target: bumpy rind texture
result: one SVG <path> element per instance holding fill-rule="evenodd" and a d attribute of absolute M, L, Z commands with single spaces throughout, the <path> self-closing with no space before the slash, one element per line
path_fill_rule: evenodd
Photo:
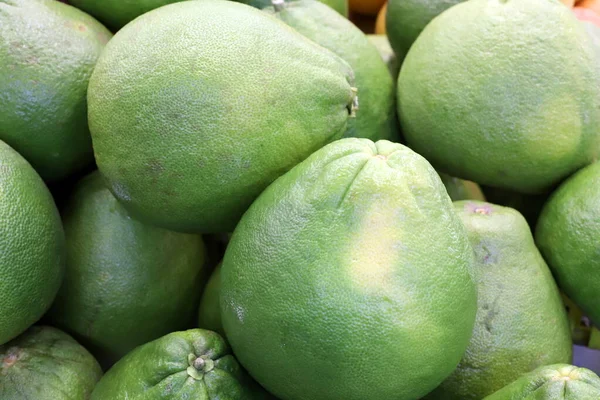
<path fill-rule="evenodd" d="M 493 394 L 483 400 L 597 400 L 600 396 L 600 378 L 590 370 L 566 364 L 558 364 L 540 367 L 534 371 L 525 375 Z"/>
<path fill-rule="evenodd" d="M 553 272 L 561 289 L 590 317 L 595 324 L 600 324 L 600 299 L 598 295 L 600 288 L 600 247 L 599 243 L 600 231 L 600 161 L 580 171 L 560 186 L 552 195 L 542 210 L 536 229 L 536 241 Z"/>
<path fill-rule="evenodd" d="M 265 10 L 314 42 L 330 50 L 349 63 L 355 73 L 355 84 L 359 91 L 359 111 L 356 117 L 349 121 L 344 137 L 357 137 L 366 138 L 376 141 L 380 139 L 392 140 L 397 138 L 397 130 L 395 104 L 395 85 L 377 49 L 367 38 L 363 32 L 347 19 L 335 12 L 329 7 L 316 0 L 292 0 Z"/>
<path fill-rule="evenodd" d="M 111 368 L 100 381 L 92 393 L 91 400 L 178 400 L 182 399 L 197 400 L 264 400 L 272 398 L 267 393 L 248 377 L 232 354 L 229 347 L 223 338 L 215 332 L 198 329 L 172 333 L 137 348 L 127 355 Z M 198 357 L 203 359 L 202 365 L 193 366 Z"/>
<path fill-rule="evenodd" d="M 183 0 L 88 0 L 69 0 L 69 3 L 97 18 L 113 31 L 117 31 L 129 22 L 139 16 L 156 8 Z"/>
<path fill-rule="evenodd" d="M 403 65 L 398 82 L 398 109 L 404 137 L 409 145 L 429 160 L 437 168 L 450 175 L 488 185 L 528 193 L 542 192 L 594 159 L 600 152 L 600 66 L 596 58 L 591 40 L 571 11 L 557 0 L 476 0 L 459 4 L 441 14 L 428 25 L 413 45 Z"/>
<path fill-rule="evenodd" d="M 316 150 L 344 134 L 354 99 L 352 70 L 341 58 L 312 42 L 272 16 L 243 4 L 227 1 L 206 0 L 175 3 L 145 14 L 121 30 L 108 45 L 101 57 L 92 76 L 88 93 L 90 124 L 98 168 L 108 181 L 110 189 L 123 204 L 143 221 L 177 231 L 194 232 L 230 232 L 248 206 L 268 184 Z"/>
<path fill-rule="evenodd" d="M 198 327 L 200 328 L 214 331 L 222 335 L 225 335 L 222 323 L 220 305 L 221 277 L 221 273 L 220 273 L 222 264 L 220 262 L 215 269 L 212 274 L 203 291 L 198 310 Z"/>
<path fill-rule="evenodd" d="M 372 142 L 366 139 L 347 138 L 324 147 L 271 185 L 253 204 L 237 226 L 226 252 L 221 273 L 221 306 L 224 329 L 238 358 L 254 378 L 277 397 L 288 400 L 374 400 L 417 399 L 431 390 L 453 371 L 466 349 L 475 319 L 476 305 L 475 285 L 470 274 L 472 251 L 465 231 L 437 174 L 425 159 L 403 146 L 386 141 Z"/>
<path fill-rule="evenodd" d="M 389 39 L 391 45 L 400 62 L 405 58 L 411 46 L 430 21 L 446 10 L 465 0 L 388 0 L 386 19 L 386 33 Z"/>
<path fill-rule="evenodd" d="M 20 334 L 39 319 L 49 308 L 59 288 L 64 272 L 65 248 L 63 227 L 53 199 L 43 181 L 27 161 L 8 145 L 0 141 L 0 233 L 2 240 L 0 244 L 0 300 L 0 344 L 5 343 Z"/>
<path fill-rule="evenodd" d="M 21 153 L 47 182 L 59 180 L 93 163 L 92 144 L 88 128 L 86 97 L 89 78 L 99 55 L 111 36 L 110 32 L 95 19 L 71 6 L 52 0 L 0 0 L 0 105 L 0 138 Z"/>
<path fill-rule="evenodd" d="M 200 235 L 178 233 L 146 225 L 132 218 L 105 186 L 100 175 L 96 171 L 82 180 L 75 188 L 64 208 L 63 219 L 66 238 L 67 254 L 65 279 L 49 314 L 53 323 L 73 334 L 96 354 L 103 364 L 112 363 L 137 346 L 158 338 L 170 332 L 186 328 L 195 315 L 196 307 L 206 276 L 203 271 L 205 254 L 204 244 Z"/>
<path fill-rule="evenodd" d="M 0 399 L 5 400 L 24 400 L 28 399 L 43 400 L 81 400 L 89 398 L 94 387 L 103 374 L 99 364 L 88 351 L 67 334 L 55 328 L 49 327 L 32 327 L 16 339 L 0 347 Z"/>
<path fill-rule="evenodd" d="M 455 203 L 455 209 L 466 227 L 476 258 L 476 271 L 478 278 L 478 311 L 471 341 L 457 369 L 426 399 L 463 400 L 479 400 L 491 394 L 539 366 L 571 362 L 572 346 L 567 314 L 558 289 L 550 271 L 535 245 L 528 224 L 521 214 L 516 210 L 478 201 L 461 201 Z"/>

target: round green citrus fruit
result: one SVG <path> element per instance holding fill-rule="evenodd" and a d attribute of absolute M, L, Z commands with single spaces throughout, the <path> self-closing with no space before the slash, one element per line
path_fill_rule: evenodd
<path fill-rule="evenodd" d="M 566 364 L 554 364 L 556 365 L 543 366 L 538 368 L 530 373 L 524 375 L 502 389 L 484 399 L 485 400 L 578 400 L 597 400 L 600 396 L 600 379 L 593 371 Z"/>
<path fill-rule="evenodd" d="M 485 201 L 485 197 L 479 185 L 473 182 L 453 177 L 443 173 L 438 173 L 452 201 L 469 200 L 476 200 Z"/>
<path fill-rule="evenodd" d="M 0 140 L 0 222 L 0 238 L 2 238 L 0 245 L 0 300 L 0 344 L 5 343 L 20 334 L 39 319 L 49 308 L 59 288 L 64 272 L 65 249 L 63 229 L 58 211 L 51 195 L 41 178 L 25 159 L 5 143 Z"/>
<path fill-rule="evenodd" d="M 0 347 L 0 399 L 5 400 L 77 400 L 88 399 L 94 387 L 102 375 L 102 371 L 98 363 L 88 351 L 67 334 L 52 327 L 37 326 L 31 328 L 20 336 Z"/>
<path fill-rule="evenodd" d="M 368 34 L 367 37 L 375 47 L 376 47 L 385 63 L 393 79 L 395 86 L 400 68 L 400 64 L 397 57 L 392 48 L 389 41 L 387 36 L 383 34 Z"/>
<path fill-rule="evenodd" d="M 189 232 L 227 232 L 232 230 L 245 210 L 268 184 L 316 150 L 343 135 L 356 106 L 353 72 L 346 62 L 328 50 L 317 45 L 272 16 L 246 5 L 229 1 L 206 0 L 175 3 L 147 13 L 118 32 L 103 53 L 91 78 L 88 94 L 90 125 L 98 167 L 108 182 L 109 188 L 128 210 L 145 222 L 173 230 Z"/>
<path fill-rule="evenodd" d="M 222 323 L 220 305 L 221 279 L 221 264 L 220 262 L 214 270 L 203 291 L 198 311 L 198 327 L 204 329 L 214 331 L 222 335 L 225 335 Z"/>
<path fill-rule="evenodd" d="M 97 18 L 114 31 L 118 30 L 132 20 L 139 16 L 156 8 L 183 0 L 69 0 L 69 3 Z"/>
<path fill-rule="evenodd" d="M 460 201 L 455 203 L 455 209 L 465 226 L 475 253 L 478 282 L 478 308 L 476 321 L 470 343 L 458 367 L 427 399 L 460 400 L 481 400 L 539 366 L 571 362 L 572 345 L 567 315 L 560 293 L 549 269 L 535 245 L 529 226 L 521 214 L 516 210 L 479 201 Z"/>
<path fill-rule="evenodd" d="M 129 400 L 133 399 L 156 400 L 265 400 L 273 398 L 256 384 L 239 365 L 224 339 L 216 333 L 206 330 L 194 329 L 186 331 L 172 333 L 138 347 L 113 366 L 100 381 L 92 393 L 91 400 Z"/>
<path fill-rule="evenodd" d="M 292 0 L 279 3 L 275 0 L 272 7 L 264 9 L 311 40 L 336 54 L 346 61 L 353 69 L 355 76 L 355 83 L 360 92 L 359 112 L 356 117 L 350 120 L 344 136 L 366 138 L 376 141 L 380 139 L 393 140 L 397 135 L 397 129 L 395 105 L 395 85 L 384 62 L 377 49 L 367 38 L 363 32 L 347 19 L 319 1 L 313 0 Z"/>
<path fill-rule="evenodd" d="M 324 147 L 269 186 L 247 211 L 234 232 L 224 258 L 221 273 L 221 315 L 225 331 L 237 357 L 254 378 L 277 397 L 286 400 L 381 400 L 418 399 L 433 389 L 454 370 L 467 347 L 476 315 L 476 290 L 471 274 L 472 252 L 467 235 L 437 174 L 425 159 L 404 146 L 386 141 L 374 143 L 367 139 L 346 138 Z"/>
<path fill-rule="evenodd" d="M 51 322 L 75 335 L 105 364 L 111 364 L 137 346 L 160 337 L 170 332 L 186 328 L 193 320 L 204 280 L 204 245 L 200 235 L 178 233 L 142 224 L 131 217 L 105 186 L 100 175 L 96 172 L 86 177 L 78 184 L 65 205 L 63 215 L 67 252 L 65 279 L 50 312 Z"/>
<path fill-rule="evenodd" d="M 403 64 L 398 83 L 398 110 L 404 136 L 409 146 L 424 156 L 437 168 L 450 175 L 488 185 L 526 193 L 536 193 L 545 191 L 600 155 L 600 68 L 589 36 L 570 10 L 557 0 L 475 0 L 459 4 L 442 13 L 429 24 L 415 42 Z"/>
<path fill-rule="evenodd" d="M 391 45 L 400 61 L 404 59 L 411 46 L 430 21 L 443 12 L 453 6 L 466 0 L 388 0 L 386 19 L 386 32 Z"/>
<path fill-rule="evenodd" d="M 538 221 L 536 232 L 536 241 L 553 272 L 561 289 L 588 315 L 596 325 L 600 325 L 600 276 L 598 272 L 600 268 L 600 161 L 580 171 L 560 186 L 552 195 L 544 207 Z"/>
<path fill-rule="evenodd" d="M 53 0 L 0 0 L 0 138 L 21 153 L 45 180 L 54 181 L 62 179 L 92 163 L 93 159 L 92 145 L 88 128 L 86 97 L 89 78 L 100 53 L 111 36 L 110 32 L 93 18 L 73 7 Z"/>

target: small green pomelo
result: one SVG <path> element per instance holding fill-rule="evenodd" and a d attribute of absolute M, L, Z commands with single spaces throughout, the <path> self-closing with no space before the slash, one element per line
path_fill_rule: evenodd
<path fill-rule="evenodd" d="M 455 209 L 465 226 L 475 253 L 478 282 L 478 309 L 476 322 L 469 346 L 458 367 L 427 399 L 460 400 L 481 400 L 537 367 L 550 364 L 571 362 L 572 345 L 567 315 L 560 294 L 549 269 L 535 245 L 529 226 L 521 214 L 513 209 L 478 201 L 462 201 L 454 203 Z"/>
<path fill-rule="evenodd" d="M 91 400 L 129 400 L 133 399 L 154 400 L 267 400 L 273 398 L 254 382 L 239 365 L 226 342 L 221 336 L 214 332 L 198 329 L 172 333 L 140 346 L 127 355 L 111 368 L 100 381 L 92 393 Z"/>
<path fill-rule="evenodd" d="M 593 372 L 585 368 L 579 368 L 575 366 L 566 364 L 554 364 L 556 365 L 543 366 L 530 373 L 524 375 L 502 389 L 484 399 L 485 400 L 595 400 L 600 399 L 600 378 Z"/>
<path fill-rule="evenodd" d="M 570 10 L 557 0 L 474 0 L 459 4 L 442 13 L 428 25 L 413 45 L 402 67 L 398 83 L 398 108 L 403 134 L 409 146 L 424 156 L 438 169 L 453 176 L 487 185 L 525 193 L 542 193 L 600 155 L 600 67 L 589 36 Z"/>
<path fill-rule="evenodd" d="M 389 38 L 390 43 L 401 64 L 411 46 L 430 21 L 443 12 L 453 6 L 466 0 L 388 0 L 386 19 L 386 32 Z"/>
<path fill-rule="evenodd" d="M 23 400 L 27 399 L 44 400 L 77 400 L 88 399 L 94 387 L 103 374 L 99 364 L 89 352 L 66 333 L 51 327 L 36 327 L 31 328 L 20 336 L 0 347 L 0 399 L 5 400 Z"/>
<path fill-rule="evenodd" d="M 0 0 L 0 138 L 22 154 L 46 181 L 61 180 L 93 163 L 92 145 L 88 127 L 86 96 L 89 79 L 100 53 L 111 36 L 110 32 L 93 18 L 71 6 L 52 0 Z"/>
<path fill-rule="evenodd" d="M 476 313 L 476 289 L 471 273 L 473 259 L 468 237 L 436 172 L 425 159 L 404 146 L 386 141 L 374 143 L 367 139 L 348 138 L 337 141 L 319 150 L 267 188 L 245 214 L 234 232 L 224 258 L 221 273 L 221 315 L 225 331 L 237 357 L 254 378 L 277 397 L 288 400 L 381 400 L 418 399 L 433 389 L 455 369 L 469 342 Z"/>
<path fill-rule="evenodd" d="M 210 233 L 232 231 L 241 216 L 254 199 L 274 180 L 319 148 L 343 135 L 356 108 L 357 99 L 352 69 L 338 56 L 309 40 L 272 16 L 246 5 L 229 1 L 206 0 L 175 3 L 146 13 L 118 32 L 102 54 L 91 78 L 88 94 L 90 125 L 98 167 L 108 182 L 109 188 L 128 210 L 145 222 L 177 231 Z"/>
<path fill-rule="evenodd" d="M 453 177 L 443 173 L 438 173 L 452 201 L 469 200 L 476 200 L 485 201 L 485 197 L 480 187 L 477 183 Z"/>
<path fill-rule="evenodd" d="M 64 208 L 63 217 L 67 249 L 66 277 L 49 314 L 53 323 L 73 334 L 95 354 L 104 365 L 110 365 L 135 347 L 174 331 L 186 328 L 194 318 L 196 308 L 204 281 L 205 248 L 200 235 L 184 234 L 146 225 L 133 219 L 106 187 L 97 171 L 83 179 L 75 188 Z"/>
<path fill-rule="evenodd" d="M 600 161 L 578 172 L 565 182 L 553 193 L 543 209 L 536 228 L 536 241 L 553 272 L 561 289 L 575 302 L 596 325 L 600 325 L 600 255 Z"/>
<path fill-rule="evenodd" d="M 0 277 L 0 344 L 3 344 L 19 335 L 40 318 L 49 308 L 60 286 L 64 272 L 65 250 L 63 227 L 53 199 L 42 179 L 25 159 L 4 142 L 0 141 L 0 222 Z"/>
<path fill-rule="evenodd" d="M 400 63 L 398 59 L 391 46 L 387 36 L 382 34 L 368 34 L 367 37 L 372 44 L 376 47 L 389 70 L 395 85 L 396 83 L 400 68 Z"/>
<path fill-rule="evenodd" d="M 203 291 L 198 311 L 198 327 L 204 329 L 214 331 L 224 336 L 225 334 L 222 324 L 220 305 L 221 279 L 221 271 L 222 265 L 220 262 L 214 270 Z"/>
<path fill-rule="evenodd" d="M 274 0 L 273 5 L 265 10 L 314 42 L 326 48 L 344 59 L 353 69 L 355 76 L 355 83 L 359 91 L 359 111 L 356 118 L 350 120 L 344 137 L 357 137 L 366 138 L 376 141 L 382 139 L 391 140 L 397 138 L 397 129 L 395 105 L 395 85 L 376 47 L 369 41 L 364 33 L 351 22 L 334 11 L 329 7 L 316 0 L 294 0 L 290 1 Z"/>
<path fill-rule="evenodd" d="M 139 16 L 156 8 L 183 0 L 69 0 L 70 4 L 96 17 L 114 31 L 117 31 L 129 22 Z"/>

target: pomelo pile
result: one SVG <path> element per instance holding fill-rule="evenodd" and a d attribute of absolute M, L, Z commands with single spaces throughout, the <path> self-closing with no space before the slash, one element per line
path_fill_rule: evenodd
<path fill-rule="evenodd" d="M 69 0 L 0 0 L 0 400 L 420 400 L 600 400 L 600 378 L 573 359 L 573 343 L 598 346 L 600 319 L 600 24 L 598 1 L 518 0 L 396 0 L 382 1 L 250 0 L 246 4 L 225 0 Z M 388 35 L 367 35 L 346 17 L 364 26 L 357 15 L 368 14 L 372 26 L 380 8 L 376 29 Z"/>

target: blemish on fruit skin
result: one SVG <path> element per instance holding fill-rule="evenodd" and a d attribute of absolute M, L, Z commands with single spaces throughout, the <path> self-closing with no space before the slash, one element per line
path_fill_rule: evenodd
<path fill-rule="evenodd" d="M 19 359 L 17 350 L 15 349 L 9 349 L 8 353 L 2 360 L 2 368 L 8 368 L 14 365 L 18 360 Z"/>
<path fill-rule="evenodd" d="M 468 203 L 466 206 L 468 210 L 472 213 L 480 214 L 481 215 L 488 215 L 492 214 L 492 209 L 491 205 L 486 204 Z"/>

